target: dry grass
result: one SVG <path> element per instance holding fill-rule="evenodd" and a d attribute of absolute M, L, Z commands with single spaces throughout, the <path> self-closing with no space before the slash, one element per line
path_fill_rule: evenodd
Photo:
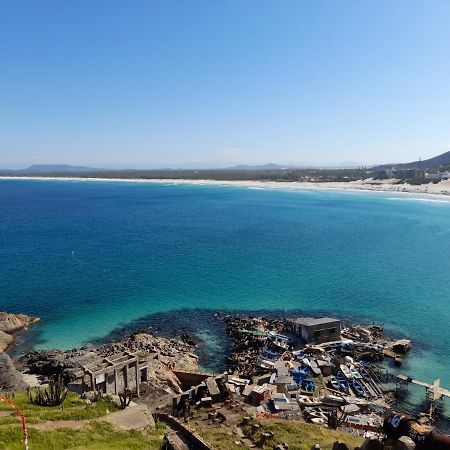
<path fill-rule="evenodd" d="M 310 450 L 313 445 L 320 444 L 320 448 L 324 450 L 331 450 L 335 441 L 340 441 L 345 443 L 352 449 L 362 444 L 362 439 L 341 431 L 330 430 L 316 425 L 301 422 L 275 419 L 268 419 L 266 420 L 253 420 L 241 428 L 245 436 L 254 443 L 259 443 L 262 433 L 267 432 L 272 432 L 274 437 L 267 440 L 261 448 L 266 449 L 273 449 L 273 444 L 287 443 L 290 450 Z M 218 450 L 236 450 L 248 447 L 233 443 L 240 440 L 239 436 L 233 432 L 233 428 L 227 425 L 217 426 L 205 425 L 195 427 L 198 433 Z M 252 424 L 259 424 L 262 426 L 254 431 L 253 430 Z"/>

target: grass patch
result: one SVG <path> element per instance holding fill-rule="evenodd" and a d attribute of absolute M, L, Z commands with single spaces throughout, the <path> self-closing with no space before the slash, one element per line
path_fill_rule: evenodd
<path fill-rule="evenodd" d="M 197 433 L 217 450 L 239 450 L 246 447 L 239 445 L 235 444 L 234 441 L 238 441 L 240 440 L 239 436 L 235 435 L 229 429 L 223 428 L 219 428 L 208 427 L 200 429 L 196 429 Z"/>
<path fill-rule="evenodd" d="M 13 401 L 18 405 L 25 415 L 28 426 L 29 434 L 30 450 L 124 450 L 128 449 L 145 450 L 161 449 L 165 432 L 165 426 L 159 423 L 156 429 L 143 432 L 135 430 L 127 431 L 116 428 L 107 422 L 93 421 L 104 416 L 119 409 L 105 397 L 93 403 L 87 403 L 74 393 L 69 392 L 62 406 L 44 407 L 31 404 L 25 392 L 15 393 Z M 0 411 L 8 411 L 9 415 L 0 415 L 0 450 L 23 450 L 23 434 L 18 415 L 12 408 L 5 404 L 0 402 Z M 49 430 L 39 430 L 32 425 L 48 421 L 59 421 L 61 420 L 72 421 L 89 420 L 83 428 L 77 429 L 66 427 Z"/>
<path fill-rule="evenodd" d="M 32 423 L 34 419 L 51 421 L 58 420 L 88 420 L 104 416 L 109 412 L 113 412 L 119 410 L 116 406 L 110 402 L 108 398 L 104 397 L 93 403 L 88 404 L 73 392 L 69 392 L 65 400 L 62 405 L 49 407 L 33 405 L 29 401 L 27 392 L 17 392 L 12 399 L 19 407 L 23 412 L 26 418 L 27 422 Z M 6 410 L 11 411 L 11 416 L 16 414 L 10 406 L 0 402 L 0 410 Z"/>
<path fill-rule="evenodd" d="M 156 429 L 143 433 L 135 430 L 129 431 L 120 430 L 115 428 L 110 424 L 105 422 L 93 422 L 86 427 L 80 430 L 75 430 L 67 428 L 62 428 L 50 431 L 41 431 L 30 427 L 29 431 L 30 441 L 30 449 L 35 450 L 122 450 L 126 449 L 141 450 L 158 450 L 162 448 L 163 436 L 165 432 L 164 428 L 160 426 Z M 22 431 L 20 427 L 0 428 L 0 448 L 4 450 L 23 450 Z"/>
<path fill-rule="evenodd" d="M 327 450 L 331 450 L 335 441 L 340 441 L 346 443 L 350 448 L 354 448 L 362 444 L 362 438 L 356 437 L 341 431 L 330 430 L 317 425 L 293 421 L 271 419 L 262 421 L 250 421 L 247 425 L 243 426 L 243 430 L 246 436 L 250 436 L 253 441 L 258 441 L 263 432 L 272 432 L 275 436 L 266 442 L 263 449 L 272 449 L 274 443 L 279 443 L 286 442 L 289 446 L 289 450 L 310 450 L 313 445 L 320 444 L 321 449 Z M 261 424 L 260 428 L 253 432 L 252 424 Z"/>
<path fill-rule="evenodd" d="M 20 419 L 18 415 L 14 412 L 13 412 L 8 416 L 4 416 L 0 417 L 0 426 L 3 425 L 15 425 L 20 424 Z M 41 420 L 34 418 L 29 418 L 31 419 L 27 419 L 27 424 L 34 424 L 39 423 L 42 421 Z"/>
<path fill-rule="evenodd" d="M 290 450 L 309 450 L 316 444 L 320 444 L 320 448 L 324 450 L 331 450 L 335 441 L 340 441 L 346 443 L 350 449 L 362 445 L 363 439 L 341 431 L 330 430 L 316 425 L 301 422 L 276 419 L 269 419 L 267 420 L 252 420 L 241 427 L 246 438 L 255 444 L 259 444 L 262 433 L 272 432 L 274 437 L 266 440 L 261 448 L 265 450 L 273 449 L 274 444 L 280 444 L 284 442 L 288 444 Z M 238 435 L 232 432 L 232 429 L 225 424 L 222 426 L 212 425 L 193 427 L 201 436 L 218 450 L 236 450 L 248 447 L 241 444 L 239 445 L 233 442 L 241 440 Z M 261 425 L 256 429 L 252 426 L 255 424 Z"/>

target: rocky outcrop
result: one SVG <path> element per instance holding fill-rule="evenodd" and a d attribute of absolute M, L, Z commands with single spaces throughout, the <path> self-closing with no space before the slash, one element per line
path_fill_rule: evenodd
<path fill-rule="evenodd" d="M 12 334 L 25 328 L 39 320 L 38 318 L 32 317 L 22 314 L 15 314 L 3 312 L 0 312 L 0 352 L 4 352 L 7 348 L 14 340 Z"/>
<path fill-rule="evenodd" d="M 7 333 L 13 333 L 27 327 L 29 325 L 39 320 L 39 319 L 35 317 L 31 317 L 23 314 L 15 314 L 3 312 L 0 312 L 0 331 L 3 331 Z"/>
<path fill-rule="evenodd" d="M 133 352 L 143 351 L 147 353 L 157 353 L 159 360 L 168 364 L 176 366 L 183 370 L 190 371 L 194 371 L 198 369 L 198 357 L 194 352 L 194 346 L 192 341 L 188 342 L 182 341 L 175 339 L 169 339 L 161 337 L 157 337 L 147 333 L 141 332 L 133 334 L 127 339 L 118 344 L 110 344 L 111 347 L 120 351 L 125 350 Z"/>
<path fill-rule="evenodd" d="M 119 342 L 111 343 L 96 347 L 89 344 L 78 349 L 66 350 L 36 350 L 28 353 L 20 358 L 18 362 L 22 369 L 32 374 L 47 376 L 55 376 L 60 375 L 69 379 L 74 370 L 88 365 L 100 357 L 105 358 L 126 351 L 143 355 L 149 355 L 153 362 L 149 368 L 149 378 L 153 379 L 155 383 L 170 387 L 181 392 L 181 387 L 171 369 L 175 367 L 179 370 L 192 371 L 197 370 L 198 357 L 193 352 L 194 348 L 187 343 L 174 339 L 158 337 L 145 333 L 140 332 L 133 334 Z"/>
<path fill-rule="evenodd" d="M 21 390 L 25 390 L 28 386 L 25 382 L 22 375 L 15 367 L 10 357 L 5 353 L 0 353 L 0 390 L 8 391 Z"/>
<path fill-rule="evenodd" d="M 4 352 L 8 346 L 12 344 L 14 342 L 14 338 L 12 335 L 8 334 L 3 331 L 0 331 L 0 352 Z"/>

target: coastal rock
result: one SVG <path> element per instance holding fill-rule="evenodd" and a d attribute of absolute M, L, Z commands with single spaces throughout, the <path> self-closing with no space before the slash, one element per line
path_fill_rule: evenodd
<path fill-rule="evenodd" d="M 10 335 L 0 330 L 0 352 L 4 352 L 8 346 L 12 344 L 14 340 L 13 336 Z"/>
<path fill-rule="evenodd" d="M 0 353 L 0 390 L 10 391 L 17 390 L 25 390 L 28 386 L 25 382 L 22 375 L 15 367 L 10 357 L 5 353 Z"/>
<path fill-rule="evenodd" d="M 187 371 L 195 371 L 198 367 L 198 357 L 193 352 L 194 348 L 187 343 L 173 339 L 158 337 L 142 332 L 138 332 L 131 335 L 119 342 L 115 342 L 95 347 L 91 345 L 77 349 L 67 350 L 38 350 L 32 351 L 21 357 L 17 363 L 31 374 L 41 375 L 49 377 L 62 375 L 66 379 L 71 377 L 77 370 L 101 358 L 105 358 L 126 351 L 151 356 L 153 363 L 149 371 L 150 377 L 156 385 L 170 386 L 175 392 L 181 392 L 181 387 L 178 380 L 173 374 L 172 369 Z"/>
<path fill-rule="evenodd" d="M 51 350 L 45 351 L 33 351 L 27 354 L 19 360 L 20 365 L 28 368 L 30 373 L 48 376 L 54 375 L 58 375 L 66 368 L 70 367 L 70 359 L 69 355 L 65 355 L 63 351 L 59 350 Z"/>
<path fill-rule="evenodd" d="M 22 314 L 15 314 L 3 312 L 0 312 L 0 331 L 2 331 L 9 334 L 18 331 L 39 320 L 38 318 L 32 317 Z"/>
<path fill-rule="evenodd" d="M 22 314 L 11 314 L 13 313 L 0 312 L 0 352 L 4 352 L 7 348 L 14 341 L 14 337 L 11 334 L 25 328 L 31 324 L 39 320 L 38 318 L 32 317 Z"/>

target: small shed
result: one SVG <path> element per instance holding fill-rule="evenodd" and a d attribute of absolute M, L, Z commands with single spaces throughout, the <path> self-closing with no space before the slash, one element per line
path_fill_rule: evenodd
<path fill-rule="evenodd" d="M 289 324 L 292 330 L 295 334 L 300 335 L 305 342 L 318 344 L 328 342 L 340 340 L 341 336 L 340 335 L 341 323 L 339 319 L 325 317 L 320 318 L 295 318 L 289 320 Z"/>
<path fill-rule="evenodd" d="M 277 390 L 276 386 L 269 384 L 264 384 L 260 386 L 255 386 L 252 390 L 249 397 L 249 402 L 254 406 L 259 406 L 263 402 L 269 399 Z"/>

